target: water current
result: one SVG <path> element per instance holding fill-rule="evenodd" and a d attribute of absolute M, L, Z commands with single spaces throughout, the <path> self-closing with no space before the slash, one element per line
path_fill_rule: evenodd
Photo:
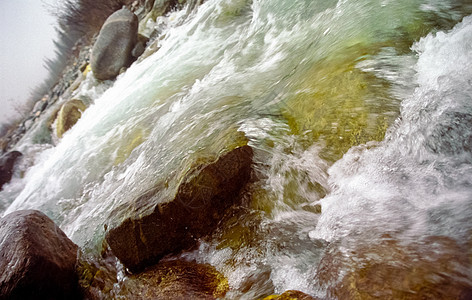
<path fill-rule="evenodd" d="M 25 208 L 39 209 L 55 220 L 71 239 L 89 253 L 99 253 L 110 211 L 154 186 L 157 180 L 175 173 L 184 162 L 201 153 L 213 153 L 215 143 L 225 143 L 236 130 L 244 133 L 255 152 L 254 181 L 244 194 L 244 205 L 233 209 L 233 216 L 224 221 L 215 233 L 201 241 L 197 250 L 180 254 L 183 258 L 212 264 L 228 278 L 231 289 L 227 297 L 251 299 L 293 288 L 322 298 L 347 298 L 340 290 L 356 287 L 349 297 L 386 297 L 395 291 L 416 294 L 419 286 L 434 286 L 440 296 L 445 282 L 457 286 L 472 286 L 472 18 L 472 5 L 469 1 L 437 0 L 290 0 L 209 0 L 189 11 L 176 11 L 148 25 L 161 28 L 159 50 L 147 58 L 134 64 L 114 82 L 99 83 L 90 72 L 74 96 L 87 96 L 92 103 L 77 124 L 54 146 L 33 144 L 33 133 L 25 137 L 16 147 L 26 155 L 29 166 L 0 192 L 0 208 L 6 213 Z M 380 290 L 390 294 L 374 294 Z"/>

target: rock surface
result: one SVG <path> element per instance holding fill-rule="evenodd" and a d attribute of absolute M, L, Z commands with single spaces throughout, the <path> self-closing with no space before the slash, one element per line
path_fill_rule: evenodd
<path fill-rule="evenodd" d="M 17 151 L 12 151 L 7 153 L 0 157 L 0 189 L 1 191 L 3 185 L 11 180 L 13 174 L 13 170 L 16 160 L 23 155 L 21 153 Z"/>
<path fill-rule="evenodd" d="M 119 223 L 109 226 L 106 239 L 112 251 L 129 270 L 138 271 L 157 262 L 162 256 L 195 246 L 197 238 L 210 234 L 216 227 L 221 218 L 227 209 L 237 202 L 239 192 L 248 181 L 250 177 L 253 152 L 249 146 L 245 145 L 236 148 L 222 155 L 216 160 L 206 163 L 201 163 L 190 168 L 174 191 L 169 192 L 165 185 L 159 185 L 145 193 L 133 201 L 118 208 L 110 214 L 110 218 L 120 218 L 120 212 L 126 212 Z"/>
<path fill-rule="evenodd" d="M 101 29 L 98 37 L 93 47 L 90 62 L 92 70 L 96 78 L 100 80 L 107 80 L 115 78 L 123 67 L 128 67 L 132 61 L 132 57 L 131 53 L 137 41 L 138 25 L 138 17 L 128 9 L 124 8 L 117 11 L 108 17 Z"/>
<path fill-rule="evenodd" d="M 41 212 L 33 210 L 23 210 L 14 212 L 0 219 L 0 299 L 81 299 L 75 270 L 77 247 L 62 231 L 54 222 Z"/>
<path fill-rule="evenodd" d="M 172 261 L 161 262 L 153 267 L 148 269 L 142 273 L 129 276 L 122 285 L 120 293 L 129 298 L 142 299 L 160 299 L 164 300 L 171 299 L 215 299 L 224 297 L 229 288 L 227 279 L 213 267 L 207 264 L 199 264 L 192 262 L 174 260 Z"/>
<path fill-rule="evenodd" d="M 74 126 L 81 116 L 83 111 L 85 111 L 86 107 L 84 103 L 80 100 L 71 100 L 62 105 L 62 106 L 58 113 L 57 118 L 56 129 L 56 133 L 59 138 L 62 138 L 63 134 L 67 131 Z"/>
<path fill-rule="evenodd" d="M 329 286 L 329 298 L 338 299 L 453 299 L 472 299 L 471 262 L 466 248 L 457 244 L 453 239 L 443 236 L 433 236 L 424 238 L 406 246 L 386 234 L 383 240 L 376 245 L 372 244 L 356 247 L 349 257 L 340 253 L 338 249 L 329 251 L 322 259 L 316 273 L 318 281 Z M 349 271 L 345 272 L 340 270 L 347 267 Z M 340 282 L 339 274 L 344 274 Z"/>
<path fill-rule="evenodd" d="M 294 290 L 289 290 L 280 295 L 272 295 L 264 298 L 264 300 L 315 300 L 317 299 L 313 297 L 302 292 Z"/>

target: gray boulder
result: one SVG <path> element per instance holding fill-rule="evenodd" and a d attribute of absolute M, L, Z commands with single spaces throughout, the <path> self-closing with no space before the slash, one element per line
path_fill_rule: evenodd
<path fill-rule="evenodd" d="M 128 67 L 131 63 L 133 59 L 131 53 L 137 41 L 138 25 L 138 20 L 137 16 L 126 8 L 122 8 L 108 17 L 101 29 L 98 37 L 93 47 L 91 57 L 91 68 L 96 78 L 100 80 L 107 80 L 115 78 L 123 67 Z"/>
<path fill-rule="evenodd" d="M 78 247 L 70 240 L 54 222 L 41 212 L 33 210 L 23 210 L 14 212 L 0 219 L 0 299 L 81 299 L 75 267 Z"/>
<path fill-rule="evenodd" d="M 253 152 L 249 146 L 243 145 L 228 151 L 215 160 L 197 163 L 190 167 L 183 177 L 175 187 L 170 188 L 165 185 L 158 185 L 137 198 L 131 203 L 126 203 L 111 212 L 110 219 L 118 219 L 118 223 L 110 224 L 106 239 L 112 251 L 129 270 L 138 271 L 157 262 L 163 256 L 193 247 L 199 238 L 211 234 L 229 207 L 238 203 L 240 190 L 246 185 L 250 177 Z"/>

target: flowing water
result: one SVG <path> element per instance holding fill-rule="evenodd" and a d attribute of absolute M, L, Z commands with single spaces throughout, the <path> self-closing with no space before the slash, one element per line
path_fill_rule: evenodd
<path fill-rule="evenodd" d="M 236 130 L 244 133 L 255 151 L 254 180 L 244 193 L 244 206 L 234 208 L 215 233 L 201 241 L 197 250 L 180 254 L 184 258 L 212 264 L 228 278 L 231 290 L 226 297 L 250 299 L 294 289 L 324 298 L 346 298 L 342 291 L 355 286 L 349 297 L 381 297 L 417 294 L 426 285 L 441 297 L 445 286 L 472 288 L 472 105 L 472 15 L 472 4 L 466 1 L 408 0 L 323 0 L 209 0 L 191 10 L 174 12 L 155 23 L 163 29 L 158 52 L 132 66 L 113 83 L 100 84 L 89 74 L 77 93 L 90 97 L 93 102 L 76 125 L 53 147 L 31 146 L 31 139 L 24 139 L 16 148 L 28 153 L 34 164 L 21 179 L 18 175 L 0 194 L 0 201 L 5 213 L 27 208 L 39 209 L 52 217 L 76 244 L 92 255 L 100 251 L 107 219 L 114 208 L 155 186 L 156 182 L 180 172 L 179 166 L 199 155 L 215 154 L 217 144 L 227 144 Z M 372 288 L 358 283 L 372 280 Z"/>

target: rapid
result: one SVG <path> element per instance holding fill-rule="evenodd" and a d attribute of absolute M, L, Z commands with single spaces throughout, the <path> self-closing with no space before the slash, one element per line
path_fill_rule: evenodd
<path fill-rule="evenodd" d="M 153 187 L 159 179 L 174 175 L 183 163 L 199 155 L 216 151 L 216 145 L 229 142 L 233 131 L 243 132 L 254 151 L 253 181 L 243 194 L 244 204 L 233 208 L 232 216 L 222 221 L 216 232 L 201 240 L 197 248 L 180 254 L 181 258 L 213 265 L 228 278 L 230 289 L 227 299 L 253 299 L 294 289 L 325 299 L 398 297 L 418 293 L 424 286 L 432 286 L 436 296 L 455 292 L 454 287 L 472 287 L 472 14 L 472 5 L 469 1 L 437 0 L 290 0 L 210 0 L 171 13 L 148 26 L 160 26 L 159 51 L 133 65 L 114 82 L 99 83 L 90 72 L 75 94 L 90 97 L 92 103 L 75 126 L 53 145 L 35 145 L 31 136 L 25 136 L 16 147 L 26 153 L 30 165 L 0 192 L 0 212 L 4 214 L 20 209 L 37 208 L 53 219 L 75 243 L 92 256 L 100 252 L 110 212 L 120 205 Z"/>

